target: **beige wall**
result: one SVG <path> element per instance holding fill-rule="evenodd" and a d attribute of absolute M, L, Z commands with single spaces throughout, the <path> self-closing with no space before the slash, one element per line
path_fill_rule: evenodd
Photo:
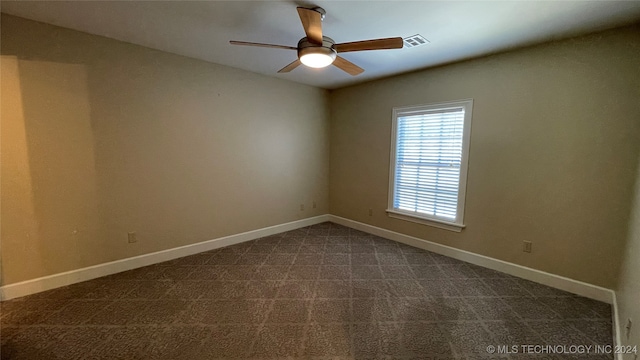
<path fill-rule="evenodd" d="M 329 98 L 326 91 L 73 31 L 2 15 L 1 188 L 2 285 L 295 220 L 328 212 L 373 225 L 602 286 L 614 287 L 625 246 L 640 139 L 640 31 L 637 26 L 461 63 L 333 91 Z M 391 107 L 474 98 L 465 230 L 459 234 L 386 217 L 387 204 Z M 522 240 L 533 241 L 533 254 L 522 253 Z M 127 244 L 128 231 L 137 231 L 139 243 Z M 627 293 L 629 278 L 623 275 L 621 294 Z M 627 251 L 637 243 L 631 229 Z M 627 259 L 622 274 L 635 266 Z"/>
<path fill-rule="evenodd" d="M 323 90 L 13 17 L 2 14 L 1 37 L 1 156 L 2 285 L 16 282 L 327 213 L 328 203 L 329 130 L 327 93 Z M 137 231 L 138 243 L 127 242 L 127 231 Z M 298 209 L 301 203 L 306 204 L 304 212 Z"/>
<path fill-rule="evenodd" d="M 620 336 L 623 345 L 640 345 L 640 167 L 639 165 L 635 188 L 635 193 L 629 228 L 629 233 L 626 245 L 616 291 L 619 315 L 620 327 Z M 629 318 L 633 320 L 632 329 L 628 338 L 625 327 Z M 630 360 L 634 359 L 633 355 L 629 354 L 624 358 Z"/>
<path fill-rule="evenodd" d="M 635 27 L 540 46 L 400 76 L 333 91 L 331 99 L 330 213 L 336 215 L 488 256 L 609 288 L 614 287 L 625 240 L 640 142 L 640 29 Z M 465 219 L 467 228 L 458 233 L 390 218 L 385 214 L 388 190 L 391 113 L 393 107 L 455 100 L 474 98 Z M 533 241 L 533 253 L 522 253 L 523 240 Z M 368 208 L 373 208 L 373 216 L 368 216 Z"/>

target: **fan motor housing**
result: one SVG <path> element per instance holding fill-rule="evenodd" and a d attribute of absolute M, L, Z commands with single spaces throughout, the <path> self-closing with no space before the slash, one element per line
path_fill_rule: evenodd
<path fill-rule="evenodd" d="M 315 54 L 321 53 L 329 56 L 334 59 L 337 55 L 336 51 L 333 47 L 335 43 L 334 40 L 326 36 L 323 36 L 323 42 L 321 46 L 317 44 L 309 41 L 307 37 L 302 38 L 298 43 L 298 56 L 299 58 L 306 54 L 316 53 Z"/>

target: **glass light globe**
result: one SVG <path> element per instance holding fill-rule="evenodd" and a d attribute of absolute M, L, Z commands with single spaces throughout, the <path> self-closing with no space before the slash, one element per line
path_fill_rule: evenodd
<path fill-rule="evenodd" d="M 334 52 L 320 53 L 322 52 L 310 52 L 305 54 L 301 55 L 300 60 L 303 64 L 309 67 L 316 68 L 322 68 L 328 66 L 334 62 L 336 55 Z"/>

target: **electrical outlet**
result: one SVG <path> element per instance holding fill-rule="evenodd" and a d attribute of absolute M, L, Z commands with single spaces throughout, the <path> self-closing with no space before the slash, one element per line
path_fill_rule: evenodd
<path fill-rule="evenodd" d="M 629 318 L 627 319 L 627 323 L 625 327 L 626 331 L 626 335 L 627 339 L 629 339 L 631 334 L 632 324 L 632 320 L 633 319 Z"/>
<path fill-rule="evenodd" d="M 312 209 L 313 207 L 315 209 L 317 206 L 316 201 L 313 201 L 312 205 Z"/>
<path fill-rule="evenodd" d="M 300 204 L 300 211 L 304 211 L 304 204 Z"/>
<path fill-rule="evenodd" d="M 129 232 L 128 235 L 128 243 L 136 243 L 137 241 L 137 237 L 136 232 Z"/>
<path fill-rule="evenodd" d="M 532 251 L 532 242 L 530 241 L 523 241 L 523 251 L 529 253 L 533 252 Z"/>
<path fill-rule="evenodd" d="M 368 215 L 370 216 L 374 215 L 373 214 L 372 208 L 369 208 L 368 211 Z"/>

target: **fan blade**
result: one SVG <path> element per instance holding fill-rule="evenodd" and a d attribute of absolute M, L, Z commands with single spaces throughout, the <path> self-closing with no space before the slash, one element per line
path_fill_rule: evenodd
<path fill-rule="evenodd" d="M 403 39 L 400 37 L 395 37 L 393 38 L 388 38 L 368 40 L 345 43 L 335 44 L 334 48 L 338 53 L 347 52 L 360 51 L 373 50 L 394 49 L 398 49 L 403 47 Z"/>
<path fill-rule="evenodd" d="M 349 61 L 339 56 L 337 56 L 333 63 L 335 66 L 348 73 L 353 76 L 355 76 L 365 71 L 363 69 Z"/>
<path fill-rule="evenodd" d="M 278 73 L 286 73 L 291 71 L 298 67 L 301 63 L 299 59 L 297 59 L 291 63 L 287 65 L 283 68 L 278 71 Z"/>
<path fill-rule="evenodd" d="M 298 7 L 297 10 L 305 32 L 307 37 L 309 41 L 322 46 L 323 41 L 322 28 L 322 15 L 318 12 L 314 10 L 301 7 Z"/>
<path fill-rule="evenodd" d="M 237 45 L 252 46 L 261 47 L 274 48 L 292 50 L 297 50 L 297 47 L 286 46 L 282 45 L 267 44 L 261 43 L 246 42 L 240 41 L 230 41 L 229 43 L 233 45 Z"/>

